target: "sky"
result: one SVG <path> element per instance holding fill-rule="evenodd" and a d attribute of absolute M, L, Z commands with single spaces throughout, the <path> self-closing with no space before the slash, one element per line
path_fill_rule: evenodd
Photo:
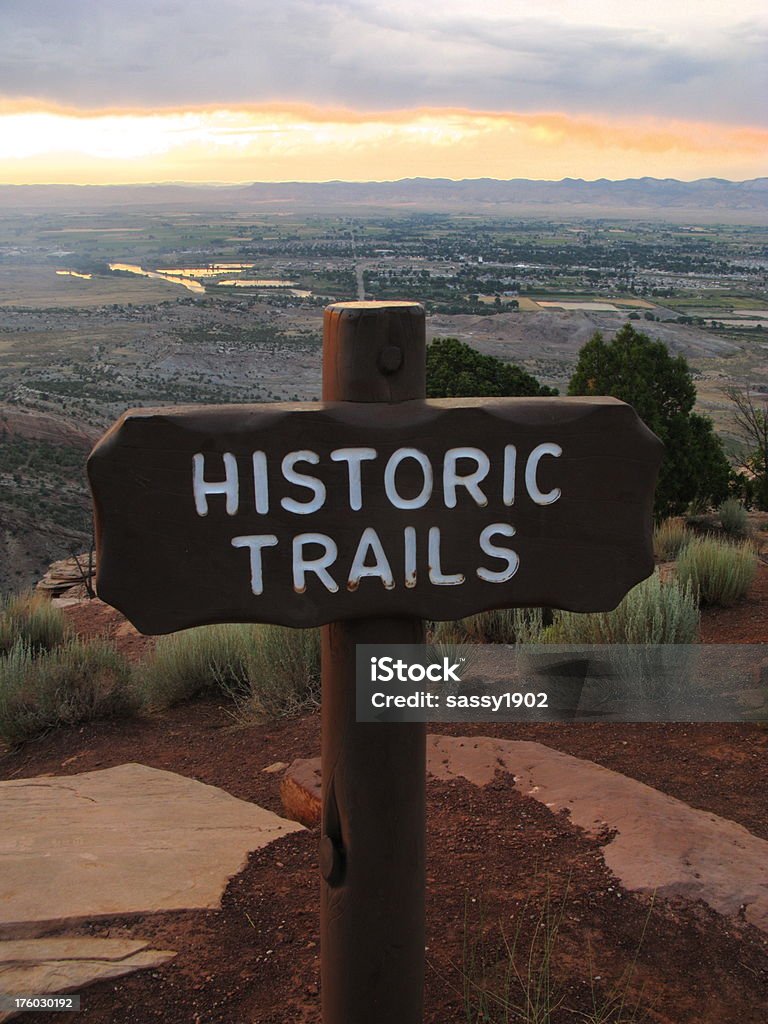
<path fill-rule="evenodd" d="M 672 177 L 688 180 L 713 176 L 739 180 L 768 175 L 768 4 L 761 0 L 527 0 L 237 0 L 0 0 L 0 183 L 112 183 L 158 181 L 390 180 L 407 177 L 581 178 Z"/>

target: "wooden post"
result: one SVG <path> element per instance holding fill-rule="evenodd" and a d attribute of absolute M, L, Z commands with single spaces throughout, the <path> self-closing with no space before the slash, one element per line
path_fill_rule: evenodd
<path fill-rule="evenodd" d="M 423 643 L 423 621 L 413 618 L 365 618 L 330 623 L 322 629 L 322 775 L 323 813 L 320 851 L 321 885 L 321 967 L 323 1024 L 422 1024 L 425 924 L 425 724 L 357 724 L 355 706 L 355 650 L 357 643 Z M 339 401 L 395 403 L 425 397 L 425 321 L 423 308 L 415 303 L 357 303 L 331 305 L 325 312 L 323 360 L 323 399 Z"/>

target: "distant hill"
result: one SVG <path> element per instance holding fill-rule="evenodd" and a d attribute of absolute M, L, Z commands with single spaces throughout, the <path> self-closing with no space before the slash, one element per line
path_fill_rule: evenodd
<path fill-rule="evenodd" d="M 601 179 L 595 181 L 567 178 L 559 181 L 476 179 L 461 180 L 414 178 L 390 182 L 352 182 L 336 181 L 317 183 L 286 182 L 231 185 L 158 184 L 101 186 L 74 186 L 68 185 L 0 186 L 0 209 L 96 210 L 114 207 L 228 210 L 258 209 L 273 212 L 326 210 L 358 212 L 389 209 L 413 212 L 469 212 L 502 216 L 529 215 L 595 216 L 768 222 L 768 177 L 737 182 L 712 177 L 691 182 L 646 177 L 616 181 Z"/>
<path fill-rule="evenodd" d="M 101 435 L 98 429 L 75 423 L 64 415 L 48 413 L 0 402 L 0 440 L 23 438 L 32 441 L 42 441 L 77 448 L 88 453 Z"/>

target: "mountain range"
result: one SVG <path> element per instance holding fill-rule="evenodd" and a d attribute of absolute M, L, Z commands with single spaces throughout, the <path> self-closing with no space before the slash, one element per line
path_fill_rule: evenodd
<path fill-rule="evenodd" d="M 93 210 L 112 207 L 155 208 L 159 206 L 197 209 L 278 212 L 402 210 L 412 212 L 468 212 L 510 216 L 531 214 L 542 215 L 660 217 L 681 216 L 712 220 L 746 220 L 760 223 L 768 221 L 768 176 L 739 182 L 716 178 L 685 181 L 645 177 L 621 180 L 589 180 L 566 178 L 559 181 L 484 178 L 463 180 L 415 178 L 381 182 L 258 182 L 237 185 L 168 183 L 132 185 L 0 185 L 0 209 L 66 209 Z"/>

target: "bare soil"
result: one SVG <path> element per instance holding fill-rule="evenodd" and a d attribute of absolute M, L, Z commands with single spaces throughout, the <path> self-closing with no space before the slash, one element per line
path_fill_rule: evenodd
<path fill-rule="evenodd" d="M 601 843 L 514 789 L 512 777 L 502 774 L 482 790 L 464 781 L 428 781 L 428 938 L 425 1024 L 457 1024 L 485 1019 L 467 1015 L 464 998 L 465 940 L 486 935 L 489 983 L 501 973 L 505 958 L 500 928 L 510 937 L 520 928 L 518 963 L 525 975 L 530 939 L 546 904 L 564 909 L 552 970 L 563 1000 L 550 1024 L 576 1024 L 619 985 L 628 979 L 628 1019 L 665 1024 L 764 1024 L 768 1019 L 768 936 L 736 919 L 725 919 L 702 905 L 648 898 L 624 891 L 603 863 Z M 193 911 L 81 921 L 74 931 L 96 936 L 140 936 L 179 953 L 169 965 L 85 989 L 77 1024 L 320 1024 L 317 861 L 317 828 L 286 837 L 251 856 L 246 869 L 229 883 L 219 911 Z M 0 778 L 21 778 L 45 773 L 70 774 L 134 761 L 178 772 L 280 812 L 279 775 L 262 771 L 274 762 L 318 755 L 320 716 L 245 727 L 235 725 L 224 707 L 206 700 L 151 717 L 91 724 L 46 736 L 0 758 Z M 768 729 L 751 725 L 582 724 L 490 725 L 439 727 L 443 732 L 490 734 L 539 742 L 620 771 L 694 805 L 739 822 L 757 835 L 768 839 Z M 754 586 L 741 606 L 704 612 L 702 637 L 708 642 L 768 642 L 768 567 L 762 565 Z M 152 642 L 135 634 L 112 612 L 95 602 L 71 610 L 76 627 L 87 636 L 108 632 L 135 659 Z M 65 1024 L 67 1014 L 36 1015 L 39 1024 Z M 476 968 L 470 972 L 473 985 L 483 980 Z"/>

